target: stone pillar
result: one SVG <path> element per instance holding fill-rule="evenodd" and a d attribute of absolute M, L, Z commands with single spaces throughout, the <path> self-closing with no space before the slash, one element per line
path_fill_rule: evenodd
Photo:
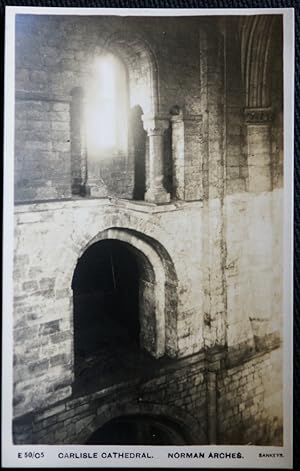
<path fill-rule="evenodd" d="M 272 152 L 271 137 L 272 111 L 270 107 L 245 108 L 245 118 L 247 134 L 248 158 L 248 191 L 255 194 L 260 193 L 259 198 L 255 197 L 256 204 L 249 202 L 247 210 L 248 222 L 247 247 L 249 268 L 247 277 L 248 289 L 251 294 L 251 310 L 248 314 L 249 318 L 248 323 L 251 328 L 253 342 L 259 345 L 261 337 L 271 332 L 276 325 L 273 309 L 274 292 L 280 292 L 279 286 L 275 287 L 273 276 L 275 266 L 280 266 L 280 261 L 273 251 L 277 236 L 274 226 L 274 206 L 274 194 L 271 194 L 272 186 Z"/>
<path fill-rule="evenodd" d="M 164 172 L 164 132 L 169 126 L 169 120 L 164 118 L 144 115 L 143 118 L 144 128 L 147 132 L 149 139 L 149 186 L 145 194 L 145 200 L 154 203 L 168 203 L 170 200 L 170 195 L 163 186 Z"/>
<path fill-rule="evenodd" d="M 201 126 L 202 116 L 198 115 L 187 115 L 183 116 L 182 111 L 177 112 L 179 113 L 171 115 L 172 137 L 173 180 L 175 197 L 180 200 L 192 201 L 202 199 L 203 194 L 202 183 L 202 157 L 200 145 L 201 137 Z"/>
<path fill-rule="evenodd" d="M 185 195 L 184 199 L 187 201 L 192 201 L 201 200 L 203 196 L 203 187 L 202 183 L 203 175 L 202 166 L 203 166 L 201 149 L 202 131 L 201 127 L 202 115 L 185 115 L 184 118 L 184 191 Z"/>
<path fill-rule="evenodd" d="M 182 111 L 180 114 L 176 114 L 171 116 L 172 135 L 172 150 L 173 168 L 173 172 L 174 192 L 176 199 L 184 200 L 185 196 L 185 192 L 184 179 L 185 175 L 184 160 L 184 124 L 182 115 Z"/>
<path fill-rule="evenodd" d="M 84 189 L 86 181 L 86 151 L 84 127 L 84 97 L 82 87 L 75 87 L 71 92 L 72 97 L 70 105 L 71 136 L 71 164 L 72 186 L 72 194 L 81 194 L 85 192 Z"/>
<path fill-rule="evenodd" d="M 269 191 L 272 189 L 271 158 L 271 139 L 270 130 L 272 113 L 270 108 L 245 108 L 245 118 L 247 130 L 248 160 L 248 173 L 249 177 L 248 182 L 248 188 L 250 192 L 259 193 L 257 192 Z"/>
<path fill-rule="evenodd" d="M 204 282 L 203 311 L 203 321 L 204 343 L 206 348 L 210 348 L 216 345 L 221 346 L 226 345 L 227 337 L 227 293 L 225 269 L 226 263 L 226 249 L 224 204 L 226 156 L 225 151 L 225 126 L 226 122 L 225 109 L 226 102 L 224 68 L 224 35 L 209 27 L 207 32 L 200 30 L 201 102 L 201 108 L 203 112 L 200 149 L 203 154 L 203 191 L 204 195 L 203 214 L 203 245 L 202 249 L 203 257 L 203 278 Z"/>

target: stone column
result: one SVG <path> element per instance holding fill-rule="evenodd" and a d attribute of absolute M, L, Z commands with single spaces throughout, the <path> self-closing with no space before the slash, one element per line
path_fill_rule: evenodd
<path fill-rule="evenodd" d="M 201 200 L 203 197 L 203 167 L 201 147 L 202 133 L 202 128 L 201 124 L 202 120 L 202 115 L 186 115 L 183 117 L 184 123 L 184 199 L 187 201 L 192 201 Z"/>
<path fill-rule="evenodd" d="M 251 293 L 251 311 L 248 322 L 252 333 L 252 343 L 257 342 L 267 333 L 271 332 L 276 323 L 273 313 L 272 304 L 276 290 L 280 292 L 273 278 L 274 266 L 280 266 L 280 260 L 275 256 L 274 245 L 278 236 L 274 227 L 274 208 L 278 208 L 274 203 L 274 192 L 272 195 L 272 148 L 271 139 L 272 109 L 268 107 L 245 108 L 245 118 L 247 134 L 248 160 L 248 189 L 250 193 L 260 194 L 255 205 L 249 202 L 247 212 L 248 220 L 247 248 L 249 265 L 247 282 Z"/>
<path fill-rule="evenodd" d="M 225 216 L 224 205 L 226 156 L 225 151 L 225 126 L 226 122 L 225 109 L 226 102 L 224 68 L 224 35 L 210 26 L 206 31 L 200 30 L 200 45 L 201 107 L 203 114 L 201 125 L 201 134 L 200 151 L 203 155 L 203 192 L 204 196 L 203 213 L 203 244 L 202 248 L 203 258 L 203 322 L 204 344 L 207 349 L 216 345 L 221 346 L 226 345 L 227 337 L 227 294 L 225 268 L 226 262 Z"/>
<path fill-rule="evenodd" d="M 157 117 L 144 115 L 143 118 L 144 128 L 147 132 L 149 139 L 149 186 L 145 194 L 145 200 L 154 203 L 168 203 L 170 200 L 170 195 L 163 186 L 164 172 L 164 132 L 169 126 L 169 120 L 162 117 Z"/>
<path fill-rule="evenodd" d="M 270 108 L 245 108 L 245 118 L 247 130 L 248 160 L 248 173 L 249 177 L 248 182 L 248 188 L 250 192 L 259 193 L 257 192 L 269 191 L 272 189 L 271 166 L 271 145 L 270 130 L 272 114 Z"/>
<path fill-rule="evenodd" d="M 172 136 L 173 181 L 175 197 L 180 200 L 192 201 L 202 199 L 203 195 L 202 174 L 201 132 L 201 127 L 202 115 L 183 115 L 181 110 L 180 112 L 171 116 Z"/>
<path fill-rule="evenodd" d="M 182 115 L 182 111 L 180 114 L 175 114 L 171 116 L 172 136 L 172 148 L 173 170 L 173 175 L 174 191 L 176 199 L 183 200 L 185 199 L 185 183 L 184 179 L 185 175 L 184 144 L 184 124 Z"/>

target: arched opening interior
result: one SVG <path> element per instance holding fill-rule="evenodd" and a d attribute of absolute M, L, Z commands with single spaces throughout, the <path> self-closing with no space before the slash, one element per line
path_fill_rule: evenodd
<path fill-rule="evenodd" d="M 170 193 L 172 197 L 174 197 L 173 182 L 173 167 L 172 144 L 172 130 L 171 126 L 165 131 L 164 136 L 164 181 L 163 179 L 164 186 L 168 193 Z"/>
<path fill-rule="evenodd" d="M 150 186 L 150 173 L 149 156 L 150 140 L 143 126 L 142 115 L 155 118 L 159 115 L 158 100 L 158 82 L 156 61 L 153 53 L 142 39 L 127 37 L 122 34 L 112 35 L 102 47 L 96 51 L 90 62 L 87 76 L 83 86 L 73 88 L 70 110 L 71 140 L 72 194 L 81 196 L 104 197 L 111 196 L 128 199 L 144 200 L 144 196 Z M 168 193 L 172 193 L 172 160 L 171 135 L 168 130 L 164 137 L 163 148 L 163 184 Z"/>
<path fill-rule="evenodd" d="M 188 440 L 186 434 L 181 426 L 173 421 L 164 417 L 158 416 L 144 415 L 130 415 L 118 417 L 106 423 L 92 434 L 86 443 L 92 445 L 179 445 L 188 445 Z"/>
<path fill-rule="evenodd" d="M 79 259 L 72 279 L 74 324 L 74 363 L 75 377 L 74 390 L 86 389 L 115 383 L 126 378 L 135 377 L 141 373 L 146 364 L 151 368 L 155 358 L 162 356 L 162 344 L 160 339 L 164 334 L 164 325 L 160 323 L 158 328 L 157 315 L 161 320 L 164 312 L 159 310 L 157 286 L 155 282 L 155 276 L 164 276 L 154 272 L 153 267 L 145 254 L 129 243 L 124 241 L 108 237 L 92 244 Z"/>
<path fill-rule="evenodd" d="M 124 242 L 113 240 L 104 240 L 92 245 L 82 256 L 79 260 L 75 271 L 72 284 L 74 309 L 74 331 L 75 375 L 78 379 L 90 365 L 101 362 L 103 373 L 106 368 L 115 368 L 121 356 L 128 350 L 129 346 L 132 351 L 136 351 L 139 347 L 140 324 L 139 319 L 139 269 L 136 257 Z"/>
<path fill-rule="evenodd" d="M 136 200 L 143 200 L 146 189 L 146 148 L 147 134 L 143 127 L 143 123 L 142 119 L 143 111 L 141 107 L 137 105 L 131 109 L 130 116 L 130 127 L 129 127 L 131 139 L 130 138 L 131 143 L 134 163 L 134 181 L 133 198 Z"/>

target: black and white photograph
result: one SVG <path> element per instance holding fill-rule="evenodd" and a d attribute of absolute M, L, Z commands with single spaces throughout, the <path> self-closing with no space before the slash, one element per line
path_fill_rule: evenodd
<path fill-rule="evenodd" d="M 293 15 L 291 9 L 185 12 L 129 10 L 37 8 L 7 7 L 6 53 L 4 202 L 7 226 L 4 238 L 5 257 L 4 344 L 4 375 L 6 462 L 18 467 L 41 466 L 144 466 L 221 467 L 227 465 L 238 467 L 291 467 L 292 342 L 291 275 L 293 76 Z"/>

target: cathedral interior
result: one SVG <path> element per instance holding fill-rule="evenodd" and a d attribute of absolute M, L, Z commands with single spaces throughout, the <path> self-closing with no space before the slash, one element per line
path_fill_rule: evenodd
<path fill-rule="evenodd" d="M 17 14 L 15 28 L 14 285 L 14 353 L 13 440 L 19 444 L 118 444 L 157 445 L 228 444 L 281 445 L 283 440 L 282 393 L 282 357 L 283 97 L 283 44 L 281 15 L 215 16 L 106 16 Z"/>

